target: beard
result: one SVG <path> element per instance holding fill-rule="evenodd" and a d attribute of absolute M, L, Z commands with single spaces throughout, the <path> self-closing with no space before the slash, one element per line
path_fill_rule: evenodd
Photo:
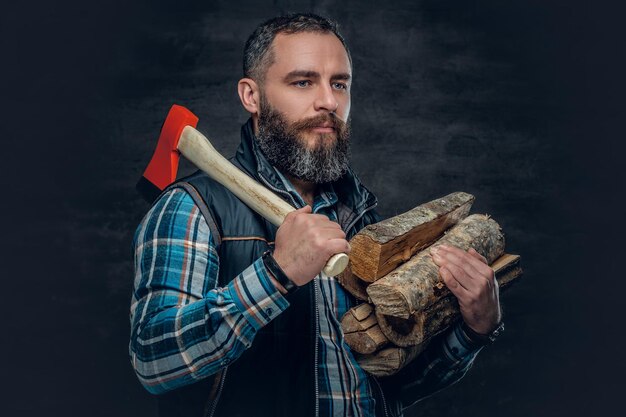
<path fill-rule="evenodd" d="M 350 124 L 338 118 L 334 113 L 324 114 L 310 118 L 299 120 L 291 124 L 288 123 L 285 116 L 270 105 L 265 99 L 261 94 L 261 112 L 259 113 L 257 141 L 263 153 L 271 164 L 281 171 L 298 179 L 317 184 L 336 181 L 348 170 L 350 149 L 349 143 L 350 129 Z M 309 149 L 304 133 L 310 129 L 327 122 L 336 131 L 332 133 L 319 133 L 315 144 Z"/>

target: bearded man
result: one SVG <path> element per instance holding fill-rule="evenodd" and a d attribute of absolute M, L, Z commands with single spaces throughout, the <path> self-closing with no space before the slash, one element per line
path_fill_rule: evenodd
<path fill-rule="evenodd" d="M 476 274 L 477 255 L 450 248 L 435 256 L 445 282 L 460 301 L 463 320 L 435 339 L 411 364 L 392 377 L 378 380 L 362 370 L 345 342 L 338 319 L 357 302 L 333 278 L 321 273 L 326 261 L 337 252 L 349 253 L 348 240 L 363 227 L 380 219 L 375 210 L 377 199 L 362 185 L 348 165 L 350 97 L 352 68 L 349 51 L 334 22 L 312 14 L 295 14 L 274 18 L 259 26 L 247 41 L 244 52 L 244 76 L 237 85 L 242 105 L 252 115 L 241 131 L 241 144 L 231 162 L 297 208 L 278 229 L 247 207 L 224 187 L 198 172 L 173 184 L 159 197 L 138 227 L 134 240 L 136 277 L 131 310 L 130 360 L 143 386 L 158 397 L 160 416 L 399 416 L 404 408 L 463 377 L 489 333 L 499 325 L 500 317 L 497 286 L 493 285 L 493 273 Z"/>

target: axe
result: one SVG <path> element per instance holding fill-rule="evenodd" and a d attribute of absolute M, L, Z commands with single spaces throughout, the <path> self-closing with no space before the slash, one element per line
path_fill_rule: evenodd
<path fill-rule="evenodd" d="M 218 152 L 204 135 L 195 129 L 199 118 L 183 106 L 173 105 L 162 127 L 157 146 L 150 162 L 136 187 L 145 198 L 152 202 L 160 192 L 176 180 L 180 153 L 201 170 L 228 189 L 253 210 L 277 227 L 282 224 L 287 214 L 296 210 L 291 205 L 240 170 Z M 336 276 L 346 268 L 349 258 L 344 252 L 332 256 L 322 271 L 329 276 Z"/>

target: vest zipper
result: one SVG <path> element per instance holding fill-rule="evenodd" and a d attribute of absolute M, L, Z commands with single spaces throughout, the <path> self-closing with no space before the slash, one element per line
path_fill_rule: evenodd
<path fill-rule="evenodd" d="M 315 386 L 315 417 L 319 417 L 319 392 L 318 369 L 318 350 L 319 340 L 320 326 L 319 321 L 318 294 L 320 282 L 317 276 L 314 283 L 315 285 L 314 297 L 315 301 L 315 335 L 314 364 Z"/>
<path fill-rule="evenodd" d="M 214 414 L 223 388 L 226 375 L 228 368 L 226 367 L 223 372 L 221 376 L 220 384 L 214 400 L 209 411 L 205 416 L 206 417 L 213 417 Z"/>
<path fill-rule="evenodd" d="M 258 176 L 266 186 L 275 192 L 281 195 L 286 196 L 291 200 L 291 204 L 295 207 L 299 206 L 290 193 L 283 190 L 281 190 L 277 188 L 272 185 L 259 173 Z"/>
<path fill-rule="evenodd" d="M 377 379 L 378 378 L 372 377 L 376 383 L 378 389 L 380 393 L 383 405 L 383 408 L 385 417 L 387 417 L 389 416 L 386 402 L 385 396 L 381 386 L 380 385 Z"/>
<path fill-rule="evenodd" d="M 314 341 L 315 345 L 314 354 L 315 397 L 315 417 L 319 417 L 319 392 L 318 369 L 318 347 L 319 341 L 318 339 L 320 330 L 318 301 L 319 281 L 319 276 L 315 278 L 314 302 L 315 306 L 315 330 Z M 297 208 L 297 203 L 290 194 L 271 185 L 260 173 L 258 176 L 267 187 L 280 194 L 288 196 Z M 350 230 L 359 219 L 362 218 L 365 213 L 377 206 L 377 201 L 375 203 L 369 206 L 360 213 L 346 228 L 346 230 Z M 381 393 L 385 413 L 385 417 L 388 417 L 387 408 L 383 392 L 377 380 L 375 380 Z"/>
<path fill-rule="evenodd" d="M 378 203 L 376 202 L 366 208 L 354 219 L 351 222 L 346 228 L 346 232 L 352 229 L 352 228 L 357 221 L 363 217 L 365 213 L 366 213 L 377 206 Z"/>
<path fill-rule="evenodd" d="M 317 277 L 314 280 L 314 307 L 315 309 L 314 314 L 315 318 L 314 351 L 314 361 L 315 395 L 315 417 L 319 417 L 319 392 L 318 369 L 318 349 L 319 325 L 318 293 L 319 281 Z M 296 208 L 298 205 L 291 194 L 277 188 L 272 185 L 259 173 L 259 177 L 266 186 L 275 192 L 281 195 L 286 195 L 291 201 Z"/>

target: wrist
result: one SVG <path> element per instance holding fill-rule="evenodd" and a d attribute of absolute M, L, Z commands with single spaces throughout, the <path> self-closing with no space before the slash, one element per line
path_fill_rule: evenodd
<path fill-rule="evenodd" d="M 295 291 L 299 288 L 285 273 L 272 255 L 272 251 L 268 249 L 262 256 L 263 262 L 265 266 L 268 271 L 274 278 L 283 288 L 287 294 L 293 293 Z"/>
<path fill-rule="evenodd" d="M 477 332 L 470 327 L 466 322 L 462 320 L 461 325 L 461 329 L 465 337 L 474 345 L 479 346 L 483 346 L 488 345 L 494 342 L 504 330 L 504 323 L 501 321 L 499 321 L 494 329 L 489 332 L 485 334 Z"/>

